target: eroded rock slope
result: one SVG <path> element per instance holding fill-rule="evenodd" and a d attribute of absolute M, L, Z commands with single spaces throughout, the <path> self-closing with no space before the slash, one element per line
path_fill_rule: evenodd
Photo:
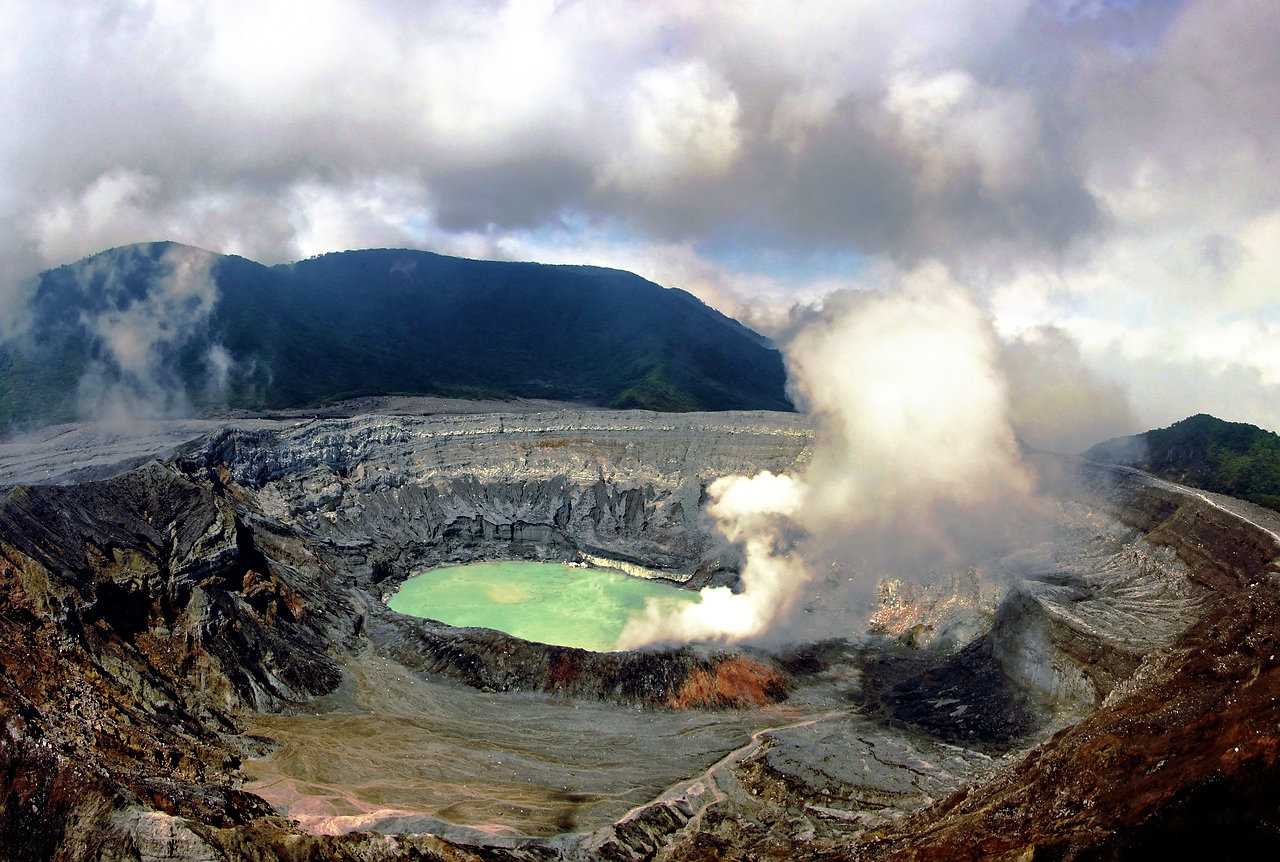
<path fill-rule="evenodd" d="M 1088 466 L 1062 497 L 1057 540 L 998 561 L 1005 596 L 995 608 L 974 585 L 960 641 L 939 608 L 956 604 L 958 596 L 894 591 L 893 634 L 803 645 L 776 656 L 699 649 L 601 654 L 527 643 L 496 632 L 458 629 L 392 614 L 380 597 L 416 569 L 443 561 L 518 556 L 560 560 L 579 553 L 685 577 L 690 585 L 734 581 L 735 555 L 711 536 L 701 514 L 706 483 L 725 473 L 794 469 L 806 460 L 810 429 L 789 414 L 661 414 L 564 410 L 446 417 L 361 417 L 227 428 L 179 449 L 173 458 L 89 483 L 11 489 L 0 504 L 0 847 L 14 859 L 396 859 L 1029 858 L 1118 858 L 1137 847 L 1176 847 L 1205 816 L 1227 822 L 1239 846 L 1266 847 L 1276 840 L 1278 540 L 1264 514 L 1131 472 Z M 300 709 L 340 689 L 348 664 L 372 654 L 422 676 L 498 691 L 535 691 L 642 707 L 753 707 L 787 698 L 790 713 L 717 762 L 606 828 L 547 839 L 470 839 L 463 845 L 427 835 L 309 834 L 245 789 L 240 763 L 266 745 L 242 733 L 247 715 Z M 113 473 L 103 453 L 94 475 Z"/>

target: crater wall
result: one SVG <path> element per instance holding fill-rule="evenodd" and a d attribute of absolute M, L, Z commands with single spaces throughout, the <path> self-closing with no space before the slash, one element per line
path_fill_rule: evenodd
<path fill-rule="evenodd" d="M 1208 776 L 1227 776 L 1218 788 L 1248 813 L 1258 808 L 1247 788 L 1276 786 L 1274 730 L 1255 721 L 1280 681 L 1274 659 L 1278 551 L 1273 529 L 1234 502 L 1159 482 L 1135 472 L 1083 465 L 1085 477 L 1064 504 L 1062 549 L 1025 558 L 989 634 L 940 662 L 904 647 L 875 697 L 871 664 L 857 665 L 847 644 L 799 661 L 697 649 L 603 655 L 526 643 L 496 632 L 456 629 L 391 613 L 379 596 L 418 567 L 489 556 L 567 557 L 579 552 L 690 577 L 693 587 L 734 567 L 699 515 L 707 483 L 725 473 L 792 470 L 805 463 L 812 432 L 798 416 L 769 414 L 664 415 L 559 410 L 542 413 L 435 417 L 359 417 L 223 430 L 181 448 L 175 458 L 97 481 L 59 487 L 16 487 L 0 500 L 0 846 L 25 848 L 26 858 L 96 859 L 105 847 L 122 859 L 310 856 L 547 859 L 607 845 L 622 858 L 758 857 L 783 847 L 793 858 L 840 858 L 853 848 L 886 858 L 979 858 L 992 849 L 1013 858 L 1041 845 L 1072 853 L 1116 828 L 1180 828 L 1176 804 L 1193 805 Z M 262 743 L 238 733 L 246 712 L 303 709 L 341 686 L 344 658 L 372 653 L 415 671 L 497 691 L 536 691 L 636 705 L 746 706 L 775 701 L 807 674 L 823 710 L 726 757 L 724 793 L 709 770 L 698 793 L 676 792 L 624 818 L 606 838 L 465 848 L 426 836 L 311 836 L 275 817 L 263 800 L 240 789 L 239 763 Z M 1024 756 L 1015 752 L 1037 700 L 1089 714 Z M 976 749 L 995 732 L 1013 748 L 993 778 L 943 797 L 1001 765 Z M 1151 792 L 1140 798 L 1123 795 L 1136 763 Z M 1089 805 L 1090 787 L 1110 794 L 1107 811 Z M 948 758 L 948 770 L 916 763 L 929 752 Z M 822 766 L 848 749 L 858 754 L 851 764 Z"/>
<path fill-rule="evenodd" d="M 431 417 L 364 417 L 308 423 L 284 430 L 230 430 L 199 443 L 178 460 L 187 469 L 223 469 L 230 480 L 254 491 L 265 514 L 305 530 L 345 557 L 350 568 L 373 583 L 402 578 L 416 568 L 486 557 L 570 558 L 579 552 L 685 576 L 700 568 L 715 569 L 723 546 L 713 538 L 700 512 L 706 485 L 730 473 L 796 469 L 806 461 L 813 432 L 805 420 L 797 415 L 767 413 L 655 414 L 638 411 L 553 411 L 541 413 Z"/>

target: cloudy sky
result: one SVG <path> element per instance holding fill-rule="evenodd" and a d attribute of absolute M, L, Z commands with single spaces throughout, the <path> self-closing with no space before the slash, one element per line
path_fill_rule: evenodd
<path fill-rule="evenodd" d="M 1143 428 L 1201 410 L 1280 428 L 1280 11 L 1274 0 L 919 0 L 819 2 L 298 2 L 0 2 L 0 298 L 12 310 L 24 276 L 116 244 L 166 238 L 272 263 L 355 246 L 409 246 L 471 256 L 612 265 L 682 288 L 782 339 L 793 321 L 833 293 L 883 287 L 924 266 L 941 266 L 987 310 L 1002 338 L 1067 342 L 1089 368 L 1124 388 Z"/>

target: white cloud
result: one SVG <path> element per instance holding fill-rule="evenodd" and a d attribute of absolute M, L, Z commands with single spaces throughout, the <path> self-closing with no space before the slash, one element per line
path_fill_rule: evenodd
<path fill-rule="evenodd" d="M 97 177 L 79 195 L 54 201 L 34 215 L 33 231 L 41 256 L 50 261 L 74 259 L 86 241 L 98 248 L 105 248 L 137 241 L 137 221 L 147 213 L 148 196 L 155 190 L 157 180 L 139 172 L 125 169 L 116 169 Z"/>
<path fill-rule="evenodd" d="M 625 141 L 619 153 L 606 164 L 601 175 L 602 182 L 639 195 L 661 194 L 672 184 L 722 175 L 730 168 L 742 148 L 738 127 L 739 105 L 736 95 L 723 79 L 701 61 L 646 69 L 637 75 L 628 98 Z"/>
<path fill-rule="evenodd" d="M 985 313 L 939 264 L 931 263 L 904 274 L 891 291 L 847 295 L 801 329 L 785 350 L 794 386 L 816 420 L 817 433 L 810 461 L 795 475 L 727 476 L 710 485 L 708 511 L 727 540 L 743 544 L 742 590 L 736 594 L 723 587 L 702 589 L 699 601 L 673 611 L 655 602 L 629 621 L 619 642 L 624 647 L 667 641 L 785 637 L 787 621 L 821 571 L 836 560 L 851 577 L 834 587 L 841 593 L 867 592 L 883 574 L 922 573 L 921 560 L 969 564 L 1022 528 L 1022 511 L 1033 506 L 1033 482 L 1017 447 L 1009 389 L 1000 364 L 1000 349 Z M 812 619 L 803 619 L 806 638 L 821 638 Z"/>
<path fill-rule="evenodd" d="M 1050 324 L 1070 333 L 1092 371 L 1143 383 L 1133 399 L 1138 422 L 1199 409 L 1206 393 L 1226 387 L 1252 420 L 1280 427 L 1275 329 L 1280 291 L 1280 175 L 1272 165 L 1280 124 L 1280 21 L 1267 3 L 1239 0 L 1074 9 L 1028 0 L 936 0 L 780 3 L 496 2 L 121 3 L 1 4 L 0 115 L 17 120 L 0 126 L 0 303 L 20 309 L 23 275 L 117 244 L 163 237 L 274 262 L 339 247 L 389 244 L 623 266 L 688 290 L 763 327 L 788 328 L 787 307 L 937 259 L 990 304 L 1003 337 Z M 856 253 L 871 263 L 861 276 L 748 266 L 706 249 L 737 246 L 805 260 L 817 253 Z M 1150 385 L 1163 367 L 1187 386 Z"/>

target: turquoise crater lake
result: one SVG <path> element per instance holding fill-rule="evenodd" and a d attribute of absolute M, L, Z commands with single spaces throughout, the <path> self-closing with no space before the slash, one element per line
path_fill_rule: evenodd
<path fill-rule="evenodd" d="M 457 627 L 481 627 L 500 630 L 526 640 L 600 651 L 613 650 L 628 618 L 642 610 L 649 599 L 671 604 L 672 608 L 698 599 L 697 594 L 668 585 L 597 568 L 572 568 L 562 564 L 515 560 L 474 563 L 433 569 L 408 579 L 387 603 L 395 611 L 412 616 L 434 619 Z"/>

